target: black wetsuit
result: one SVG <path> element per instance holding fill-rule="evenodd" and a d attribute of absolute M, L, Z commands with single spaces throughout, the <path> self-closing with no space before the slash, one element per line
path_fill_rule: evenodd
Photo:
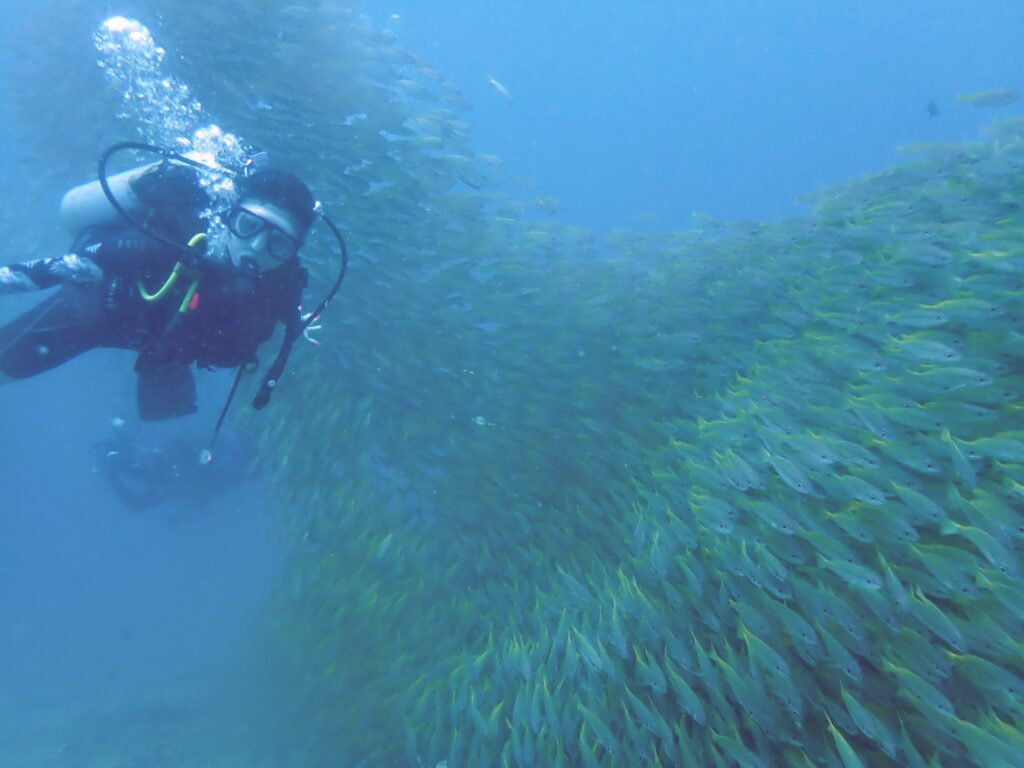
<path fill-rule="evenodd" d="M 0 373 L 15 379 L 30 377 L 51 369 L 88 350 L 103 347 L 139 351 L 135 368 L 139 375 L 138 401 L 141 419 L 150 420 L 177 417 L 196 411 L 195 388 L 189 366 L 193 363 L 200 367 L 232 367 L 255 363 L 258 346 L 269 339 L 279 321 L 293 334 L 300 326 L 299 306 L 308 275 L 296 258 L 251 279 L 232 267 L 214 266 L 212 261 L 199 269 L 200 282 L 190 310 L 175 318 L 192 280 L 182 276 L 161 300 L 150 302 L 143 299 L 138 285 L 154 293 L 167 279 L 182 254 L 126 225 L 83 231 L 70 251 L 93 262 L 103 272 L 96 279 L 70 283 L 53 269 L 54 259 L 14 266 L 41 289 L 61 285 L 55 294 L 0 328 Z"/>

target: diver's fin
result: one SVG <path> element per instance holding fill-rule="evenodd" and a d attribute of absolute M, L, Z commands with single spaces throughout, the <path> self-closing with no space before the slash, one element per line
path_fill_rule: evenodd
<path fill-rule="evenodd" d="M 196 389 L 192 371 L 187 363 L 173 362 L 157 365 L 147 365 L 138 368 L 137 402 L 139 416 L 142 421 L 156 421 L 185 416 L 197 411 Z"/>

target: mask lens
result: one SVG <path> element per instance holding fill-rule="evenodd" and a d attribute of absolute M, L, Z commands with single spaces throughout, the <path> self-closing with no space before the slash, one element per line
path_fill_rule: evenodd
<path fill-rule="evenodd" d="M 270 255 L 274 258 L 282 261 L 291 258 L 296 252 L 298 248 L 296 241 L 283 231 L 275 227 L 271 226 L 268 235 L 268 243 Z"/>
<path fill-rule="evenodd" d="M 236 208 L 228 217 L 227 222 L 229 230 L 238 237 L 244 239 L 252 238 L 263 232 L 267 232 L 267 249 L 271 257 L 280 261 L 284 261 L 294 257 L 300 246 L 299 242 L 278 226 L 243 208 Z"/>
<path fill-rule="evenodd" d="M 243 209 L 236 209 L 233 216 L 229 217 L 229 227 L 236 236 L 243 238 L 249 238 L 254 236 L 263 229 L 267 225 L 265 221 L 259 217 Z"/>

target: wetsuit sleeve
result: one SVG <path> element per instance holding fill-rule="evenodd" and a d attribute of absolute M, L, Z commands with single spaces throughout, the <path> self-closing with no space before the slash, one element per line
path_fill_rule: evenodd
<path fill-rule="evenodd" d="M 300 306 L 302 302 L 302 294 L 308 282 L 308 272 L 303 268 L 296 270 L 293 280 L 289 282 L 288 288 L 284 292 L 279 318 L 290 335 L 297 335 L 301 333 L 302 321 L 302 312 Z"/>
<path fill-rule="evenodd" d="M 300 307 L 305 289 L 308 282 L 308 271 L 297 265 L 293 267 L 281 267 L 271 272 L 264 273 L 257 289 L 259 294 L 258 303 L 265 307 L 265 315 L 284 325 L 291 334 L 301 332 L 302 314 Z M 260 343 L 270 337 L 273 331 L 273 325 L 263 327 L 264 335 Z"/>
<path fill-rule="evenodd" d="M 177 259 L 176 251 L 159 244 L 141 234 L 125 230 L 86 230 L 75 240 L 70 253 L 54 258 L 34 260 L 0 267 L 0 294 L 17 293 L 48 289 L 68 282 L 81 284 L 99 280 L 105 275 L 133 280 L 149 276 L 154 273 L 167 273 Z"/>
<path fill-rule="evenodd" d="M 282 315 L 281 320 L 287 332 L 292 335 L 296 335 L 301 332 L 302 320 L 301 311 L 297 303 L 294 308 Z"/>
<path fill-rule="evenodd" d="M 163 246 L 139 232 L 127 229 L 105 230 L 87 230 L 75 241 L 72 250 L 81 257 L 89 259 L 106 275 L 132 280 L 142 278 L 157 272 L 166 272 L 176 261 L 176 252 L 171 248 Z"/>

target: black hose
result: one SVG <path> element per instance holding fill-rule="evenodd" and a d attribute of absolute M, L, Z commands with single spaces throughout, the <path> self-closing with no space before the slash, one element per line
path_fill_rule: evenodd
<path fill-rule="evenodd" d="M 100 156 L 98 172 L 98 177 L 102 190 L 115 211 L 129 224 L 148 237 L 160 243 L 186 255 L 191 263 L 197 257 L 197 249 L 174 241 L 153 231 L 142 223 L 134 219 L 131 215 L 115 198 L 108 182 L 107 165 L 111 157 L 121 151 L 132 150 L 151 152 L 164 158 L 164 162 L 171 160 L 208 172 L 229 173 L 232 172 L 211 167 L 155 145 L 138 142 L 120 142 L 106 149 Z"/>
<path fill-rule="evenodd" d="M 117 201 L 110 188 L 107 176 L 107 166 L 111 157 L 121 151 L 133 150 L 153 153 L 162 156 L 164 162 L 172 160 L 207 172 L 224 173 L 235 176 L 242 175 L 240 171 L 222 168 L 214 168 L 155 145 L 141 142 L 121 142 L 108 147 L 100 156 L 98 171 L 99 182 L 106 197 L 117 213 L 132 226 L 148 237 L 186 255 L 190 264 L 202 250 L 175 242 L 151 230 L 133 218 L 129 212 Z M 318 204 L 318 215 L 329 227 L 338 242 L 341 256 L 341 266 L 335 282 L 323 299 L 298 325 L 286 331 L 280 351 L 265 376 L 262 384 L 253 402 L 253 408 L 261 409 L 268 404 L 272 390 L 276 387 L 295 341 L 324 310 L 337 293 L 347 273 L 348 257 L 346 244 L 340 230 Z M 226 416 L 243 373 L 240 369 L 218 420 L 213 437 L 215 439 Z"/>
<path fill-rule="evenodd" d="M 277 385 L 295 341 L 318 317 L 338 292 L 346 274 L 348 262 L 347 247 L 339 229 L 327 215 L 321 212 L 320 216 L 329 227 L 338 241 L 341 255 L 341 267 L 332 288 L 314 310 L 293 330 L 287 330 L 279 353 L 265 375 L 259 390 L 252 403 L 255 409 L 260 410 L 268 404 L 272 391 Z"/>

